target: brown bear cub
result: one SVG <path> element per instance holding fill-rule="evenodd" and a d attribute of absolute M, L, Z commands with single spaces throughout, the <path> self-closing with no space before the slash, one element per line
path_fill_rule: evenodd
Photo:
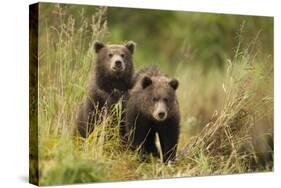
<path fill-rule="evenodd" d="M 77 124 L 78 130 L 81 136 L 86 138 L 93 131 L 95 122 L 97 119 L 96 115 L 101 112 L 104 107 L 109 108 L 113 105 L 117 103 L 122 96 L 127 93 L 128 89 L 132 87 L 132 79 L 134 72 L 133 59 L 133 55 L 135 47 L 135 42 L 130 41 L 124 45 L 119 45 L 115 44 L 111 45 L 106 45 L 102 43 L 97 41 L 94 45 L 95 51 L 97 55 L 96 60 L 95 74 L 90 87 L 89 92 L 87 97 L 85 97 L 80 107 L 77 119 Z"/>
<path fill-rule="evenodd" d="M 179 135 L 180 127 L 179 125 L 180 119 L 179 107 L 176 95 L 176 90 L 179 84 L 176 79 L 170 79 L 157 68 L 155 67 L 150 67 L 142 70 L 137 73 L 134 79 L 134 86 L 129 92 L 129 98 L 126 105 L 126 126 L 128 129 L 128 143 L 133 150 L 139 150 L 143 156 L 150 153 L 154 156 L 159 157 L 159 153 L 156 146 L 156 132 L 159 136 L 161 149 L 162 150 L 163 162 L 167 162 L 175 159 Z"/>

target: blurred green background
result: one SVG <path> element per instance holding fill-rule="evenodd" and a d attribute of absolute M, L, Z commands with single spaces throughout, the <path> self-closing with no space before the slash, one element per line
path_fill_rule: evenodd
<path fill-rule="evenodd" d="M 198 13 L 191 12 L 169 11 L 150 10 L 109 8 L 108 10 L 109 28 L 112 33 L 111 40 L 115 41 L 131 39 L 135 40 L 139 45 L 141 49 L 140 55 L 150 64 L 165 62 L 172 66 L 182 61 L 183 57 L 186 59 L 185 63 L 199 63 L 207 68 L 212 67 L 224 67 L 225 58 L 232 58 L 234 51 L 233 47 L 237 45 L 238 41 L 237 37 L 239 29 L 244 24 L 243 34 L 244 40 L 251 40 L 261 30 L 260 43 L 259 45 L 263 52 L 267 53 L 272 51 L 272 28 L 272 18 L 248 16 L 239 16 L 218 14 Z"/>
<path fill-rule="evenodd" d="M 103 20 L 107 22 L 108 32 L 103 41 L 111 43 L 118 43 L 132 40 L 136 42 L 138 48 L 135 55 L 136 63 L 136 67 L 143 67 L 144 65 L 161 64 L 161 68 L 167 68 L 167 71 L 172 70 L 175 65 L 180 63 L 202 65 L 207 72 L 211 68 L 218 68 L 222 69 L 224 67 L 225 59 L 232 59 L 239 40 L 244 45 L 240 48 L 245 48 L 257 35 L 259 40 L 255 41 L 255 46 L 258 53 L 273 55 L 273 17 L 248 16 L 221 14 L 174 11 L 145 9 L 108 7 Z M 65 15 L 72 15 L 76 20 L 75 27 L 79 27 L 82 23 L 78 23 L 81 17 L 85 18 L 91 22 L 92 15 L 95 14 L 98 7 L 93 6 L 73 5 L 60 4 L 63 10 Z M 44 10 L 42 18 L 44 23 L 51 25 L 55 23 L 61 23 L 56 16 L 50 16 L 53 12 L 54 8 L 54 4 L 45 4 Z M 89 47 L 86 42 L 85 48 Z"/>

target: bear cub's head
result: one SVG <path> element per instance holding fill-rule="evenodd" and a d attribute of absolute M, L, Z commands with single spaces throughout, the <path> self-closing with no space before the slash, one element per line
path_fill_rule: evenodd
<path fill-rule="evenodd" d="M 121 77 L 128 76 L 128 74 L 132 74 L 133 70 L 132 56 L 134 52 L 136 44 L 132 41 L 130 41 L 123 45 L 117 44 L 106 45 L 100 41 L 96 41 L 94 45 L 94 48 L 97 55 L 97 65 L 96 65 L 98 72 L 102 72 L 102 74 L 113 77 L 119 78 Z"/>
<path fill-rule="evenodd" d="M 158 122 L 162 122 L 164 121 L 171 116 L 173 116 L 173 111 L 174 113 L 177 108 L 176 90 L 177 90 L 179 84 L 178 80 L 174 79 L 170 79 L 165 76 L 160 76 L 152 77 L 144 76 L 141 83 L 143 91 L 144 92 L 146 97 L 145 102 L 146 100 L 145 104 L 147 111 L 146 113 L 149 113 L 149 116 L 153 118 L 154 120 Z"/>

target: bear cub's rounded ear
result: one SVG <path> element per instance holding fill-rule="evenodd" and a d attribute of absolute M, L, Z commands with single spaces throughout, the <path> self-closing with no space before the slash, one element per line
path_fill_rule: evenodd
<path fill-rule="evenodd" d="M 144 89 L 150 85 L 152 84 L 152 82 L 151 78 L 150 78 L 146 76 L 145 76 L 142 81 L 142 88 Z"/>
<path fill-rule="evenodd" d="M 97 53 L 104 47 L 106 46 L 101 42 L 99 41 L 95 41 L 94 46 L 96 54 Z"/>
<path fill-rule="evenodd" d="M 136 43 L 132 41 L 128 41 L 125 45 L 126 48 L 130 50 L 128 51 L 132 52 L 130 53 L 133 54 L 136 47 Z"/>
<path fill-rule="evenodd" d="M 179 84 L 178 80 L 174 79 L 172 79 L 169 83 L 170 86 L 175 90 L 178 88 Z"/>

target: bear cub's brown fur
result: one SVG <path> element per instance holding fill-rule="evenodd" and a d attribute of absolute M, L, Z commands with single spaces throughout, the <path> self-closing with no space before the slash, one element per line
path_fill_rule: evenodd
<path fill-rule="evenodd" d="M 126 105 L 126 126 L 128 129 L 128 145 L 134 150 L 139 149 L 142 155 L 151 153 L 154 156 L 159 157 L 159 153 L 155 142 L 157 132 L 159 136 L 161 149 L 162 150 L 163 162 L 167 162 L 175 159 L 179 135 L 179 128 L 180 116 L 179 107 L 176 95 L 176 90 L 179 84 L 177 80 L 169 78 L 156 67 L 150 67 L 142 70 L 137 73 L 134 79 L 134 86 L 129 92 L 129 98 Z"/>
<path fill-rule="evenodd" d="M 98 41 L 96 41 L 94 46 L 97 57 L 96 58 L 95 76 L 90 85 L 89 92 L 87 96 L 83 100 L 80 106 L 76 124 L 79 132 L 82 137 L 88 137 L 91 132 L 93 131 L 95 122 L 98 118 L 94 116 L 101 111 L 103 107 L 110 108 L 114 104 L 118 102 L 122 95 L 124 95 L 132 85 L 132 79 L 134 72 L 133 58 L 133 54 L 135 49 L 135 43 L 131 41 L 128 42 L 124 45 L 114 44 L 110 45 L 106 45 Z"/>

